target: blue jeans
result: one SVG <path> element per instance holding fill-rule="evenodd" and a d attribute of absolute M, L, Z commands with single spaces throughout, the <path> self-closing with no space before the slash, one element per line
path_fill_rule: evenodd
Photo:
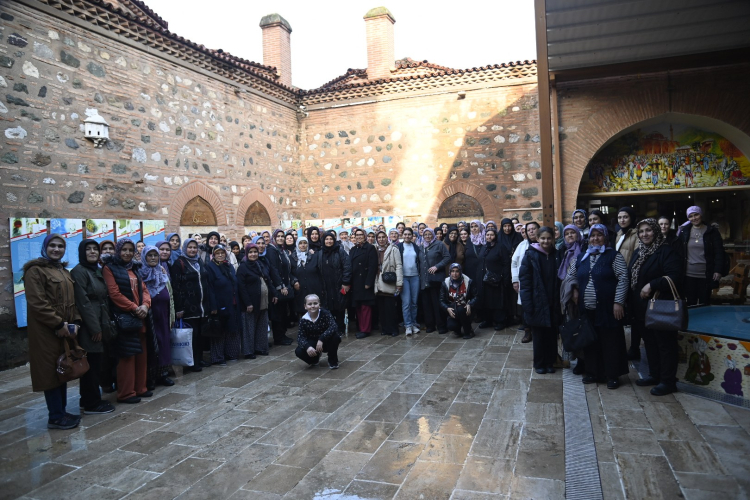
<path fill-rule="evenodd" d="M 403 286 L 401 294 L 402 300 L 402 310 L 404 321 L 404 325 L 408 327 L 417 325 L 416 317 L 417 315 L 417 303 L 420 284 L 420 280 L 419 276 L 403 276 Z"/>
<path fill-rule="evenodd" d="M 61 386 L 48 390 L 44 391 L 45 398 L 49 414 L 49 421 L 53 422 L 61 419 L 65 416 L 65 412 L 67 400 L 67 384 L 62 384 Z"/>

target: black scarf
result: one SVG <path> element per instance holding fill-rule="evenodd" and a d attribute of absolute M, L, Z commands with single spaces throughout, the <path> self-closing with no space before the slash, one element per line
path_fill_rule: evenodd
<path fill-rule="evenodd" d="M 99 269 L 98 262 L 92 264 L 87 261 L 86 254 L 86 248 L 88 244 L 95 244 L 99 249 L 99 245 L 96 240 L 90 239 L 85 239 L 79 244 L 78 251 L 79 263 L 86 268 L 96 272 Z"/>

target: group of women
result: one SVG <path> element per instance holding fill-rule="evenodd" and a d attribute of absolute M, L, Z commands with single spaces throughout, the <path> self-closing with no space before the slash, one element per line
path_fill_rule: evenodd
<path fill-rule="evenodd" d="M 232 360 L 269 355 L 269 330 L 276 345 L 290 345 L 293 341 L 285 332 L 302 318 L 315 324 L 318 307 L 340 336 L 345 332 L 345 318 L 357 326 L 356 338 L 367 337 L 378 323 L 382 335 L 398 336 L 402 326 L 409 337 L 421 331 L 423 321 L 427 332 L 453 333 L 467 339 L 474 336 L 472 320 L 498 331 L 518 321 L 525 332 L 523 342 L 533 341 L 533 365 L 538 373 L 552 373 L 557 359 L 557 327 L 572 314 L 586 315 L 597 332 L 597 341 L 578 354 L 577 368 L 585 383 L 604 382 L 613 390 L 627 371 L 627 358 L 640 355 L 640 338 L 644 340 L 651 376 L 636 383 L 655 386 L 651 392 L 660 395 L 675 391 L 677 360 L 676 333 L 647 330 L 644 321 L 647 301 L 657 291 L 671 297 L 672 284 L 684 291 L 690 304 L 705 303 L 720 277 L 725 257 L 718 230 L 703 223 L 700 207 L 688 208 L 688 220 L 675 235 L 670 220 L 645 219 L 637 223 L 634 209 L 626 206 L 618 212 L 616 232 L 608 228 L 603 212 L 575 210 L 572 224 L 550 228 L 503 218 L 499 227 L 492 221 L 440 225 L 433 229 L 422 223 L 398 224 L 396 228 L 353 229 L 351 233 L 307 228 L 304 237 L 280 230 L 244 236 L 239 244 L 216 232 L 183 241 L 176 232 L 152 247 L 126 238 L 99 243 L 86 239 L 78 246 L 79 264 L 68 273 L 65 262 L 66 240 L 58 234 L 47 235 L 40 256 L 24 266 L 32 382 L 34 391 L 44 391 L 49 411 L 49 428 L 73 428 L 81 418 L 66 412 L 66 385 L 55 376 L 56 361 L 64 349 L 63 338 L 75 338 L 87 352 L 90 368 L 80 381 L 80 413 L 99 414 L 115 410 L 100 394 L 117 390 L 117 402 L 136 403 L 152 395 L 157 384 L 169 386 L 171 328 L 193 328 L 193 372 Z M 632 324 L 631 350 L 626 352 L 623 324 Z M 313 346 L 297 354 L 312 365 Z M 317 333 L 332 339 L 328 326 Z M 299 346 L 310 340 L 298 337 Z M 308 333 L 319 328 L 308 324 Z"/>

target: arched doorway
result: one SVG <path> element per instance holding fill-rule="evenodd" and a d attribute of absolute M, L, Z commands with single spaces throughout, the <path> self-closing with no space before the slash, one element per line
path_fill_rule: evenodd
<path fill-rule="evenodd" d="M 182 211 L 180 222 L 180 233 L 183 239 L 195 233 L 199 233 L 203 235 L 217 228 L 217 219 L 213 208 L 210 203 L 200 196 L 196 196 L 186 203 Z"/>
<path fill-rule="evenodd" d="M 457 222 L 463 220 L 484 220 L 485 213 L 479 201 L 475 198 L 464 193 L 460 192 L 445 199 L 441 204 L 438 210 L 438 220 L 441 222 Z"/>
<path fill-rule="evenodd" d="M 260 201 L 254 201 L 248 208 L 245 214 L 243 225 L 248 233 L 251 229 L 257 231 L 261 229 L 267 229 L 271 227 L 272 223 L 270 215 L 268 211 Z"/>

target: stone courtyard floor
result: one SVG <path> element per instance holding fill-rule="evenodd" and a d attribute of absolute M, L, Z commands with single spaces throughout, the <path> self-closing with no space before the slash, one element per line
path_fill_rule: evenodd
<path fill-rule="evenodd" d="M 577 409 L 583 417 L 567 423 L 581 428 L 580 444 L 596 450 L 593 467 L 574 469 L 578 457 L 568 455 L 568 467 L 578 475 L 592 477 L 604 498 L 675 499 L 747 498 L 750 487 L 750 411 L 682 394 L 657 398 L 632 383 L 638 377 L 634 369 L 618 390 L 580 384 L 580 378 L 565 374 L 566 402 L 563 398 L 563 369 L 549 376 L 531 372 L 531 344 L 522 344 L 514 328 L 499 332 L 481 330 L 473 340 L 423 333 L 414 338 L 373 336 L 362 340 L 344 339 L 340 348 L 341 368 L 334 372 L 323 365 L 310 369 L 294 357 L 293 346 L 272 348 L 271 355 L 176 377 L 173 388 L 157 388 L 154 397 L 136 405 L 117 405 L 116 413 L 84 417 L 78 429 L 47 431 L 44 395 L 31 392 L 28 367 L 0 373 L 0 498 L 75 499 L 155 498 L 242 499 L 365 499 L 420 498 L 426 499 L 565 498 L 566 489 L 566 437 L 564 415 Z M 69 411 L 78 413 L 77 385 L 69 386 Z M 588 403 L 588 409 L 570 407 L 569 390 Z M 568 478 L 568 497 L 597 498 L 571 489 L 574 481 Z"/>

